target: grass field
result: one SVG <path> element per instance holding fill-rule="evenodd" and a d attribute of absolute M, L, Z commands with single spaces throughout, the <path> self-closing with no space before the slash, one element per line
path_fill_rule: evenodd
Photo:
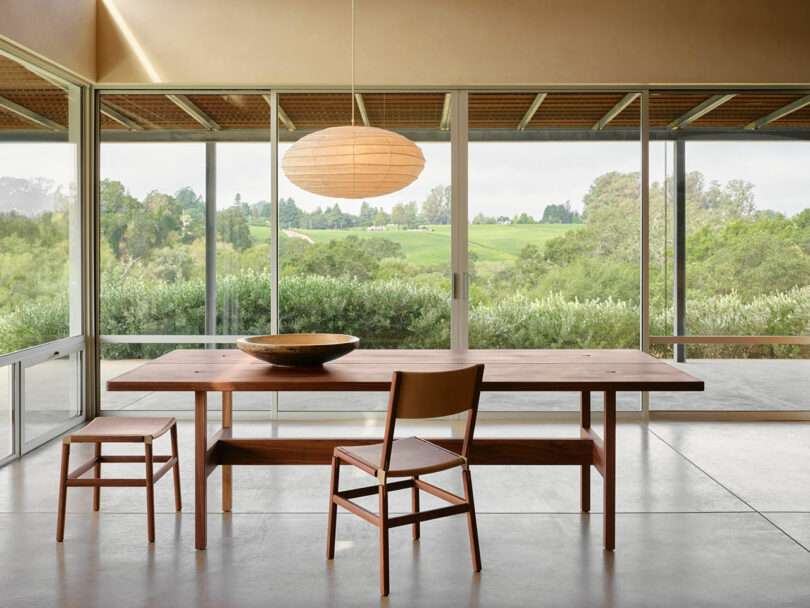
<path fill-rule="evenodd" d="M 474 224 L 469 226 L 470 251 L 476 254 L 481 262 L 507 262 L 515 259 L 524 246 L 531 243 L 541 248 L 550 239 L 564 234 L 570 230 L 578 228 L 582 225 L 537 224 L 531 225 L 496 225 Z M 382 232 L 369 232 L 364 229 L 332 230 L 310 230 L 300 229 L 295 231 L 310 237 L 314 242 L 325 242 L 353 235 L 363 238 L 385 238 L 400 244 L 409 262 L 420 265 L 432 265 L 449 264 L 450 254 L 450 225 L 437 225 L 429 232 L 418 231 L 396 230 Z M 270 230 L 268 226 L 251 225 L 251 234 L 255 239 L 265 242 L 270 238 Z"/>

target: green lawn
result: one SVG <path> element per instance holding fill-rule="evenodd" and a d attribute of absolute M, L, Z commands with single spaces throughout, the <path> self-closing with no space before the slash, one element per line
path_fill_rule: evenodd
<path fill-rule="evenodd" d="M 470 251 L 476 254 L 481 262 L 501 262 L 514 260 L 524 246 L 531 243 L 541 248 L 547 240 L 561 235 L 570 230 L 578 228 L 582 225 L 537 224 L 533 225 L 482 225 L 476 224 L 469 226 Z M 344 238 L 349 235 L 355 235 L 361 238 L 384 238 L 400 243 L 409 262 L 420 265 L 432 265 L 449 264 L 450 256 L 450 225 L 433 226 L 431 232 L 396 230 L 381 232 L 370 232 L 364 229 L 334 230 L 309 230 L 301 229 L 295 231 L 306 235 L 316 242 L 326 242 L 330 240 Z M 251 234 L 257 241 L 268 242 L 270 235 L 269 227 L 251 225 Z"/>

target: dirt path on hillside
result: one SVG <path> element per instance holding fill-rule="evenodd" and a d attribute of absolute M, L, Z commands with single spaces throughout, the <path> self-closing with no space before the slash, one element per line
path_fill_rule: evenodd
<path fill-rule="evenodd" d="M 285 235 L 291 238 L 296 238 L 304 240 L 310 244 L 314 244 L 314 240 L 310 237 L 306 235 L 296 231 L 288 229 L 284 229 L 283 232 Z"/>

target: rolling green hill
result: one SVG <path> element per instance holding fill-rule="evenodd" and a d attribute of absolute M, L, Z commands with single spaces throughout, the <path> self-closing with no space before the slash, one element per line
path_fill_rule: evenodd
<path fill-rule="evenodd" d="M 528 225 L 501 225 L 475 224 L 469 226 L 469 239 L 471 252 L 475 253 L 481 262 L 501 262 L 513 260 L 526 244 L 534 244 L 541 248 L 547 240 L 564 234 L 570 230 L 579 228 L 583 225 L 540 224 Z M 320 230 L 298 229 L 297 232 L 310 238 L 315 242 L 325 242 L 353 235 L 363 238 L 384 238 L 400 243 L 409 262 L 421 265 L 430 265 L 449 264 L 450 254 L 450 227 L 446 225 L 432 226 L 432 231 L 401 230 L 392 230 L 381 232 L 370 232 L 364 229 L 333 230 L 329 229 Z M 251 225 L 251 234 L 256 240 L 266 242 L 270 236 L 269 226 Z"/>

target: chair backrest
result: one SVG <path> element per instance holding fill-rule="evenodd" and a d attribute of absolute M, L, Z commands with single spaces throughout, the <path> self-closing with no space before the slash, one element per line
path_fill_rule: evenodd
<path fill-rule="evenodd" d="M 468 416 L 461 456 L 467 458 L 476 420 L 480 391 L 484 370 L 484 364 L 478 364 L 465 368 L 434 372 L 394 372 L 390 392 L 384 442 L 381 458 L 380 469 L 387 470 L 390 462 L 391 446 L 393 442 L 396 419 L 419 419 L 443 417 L 468 411 Z"/>

